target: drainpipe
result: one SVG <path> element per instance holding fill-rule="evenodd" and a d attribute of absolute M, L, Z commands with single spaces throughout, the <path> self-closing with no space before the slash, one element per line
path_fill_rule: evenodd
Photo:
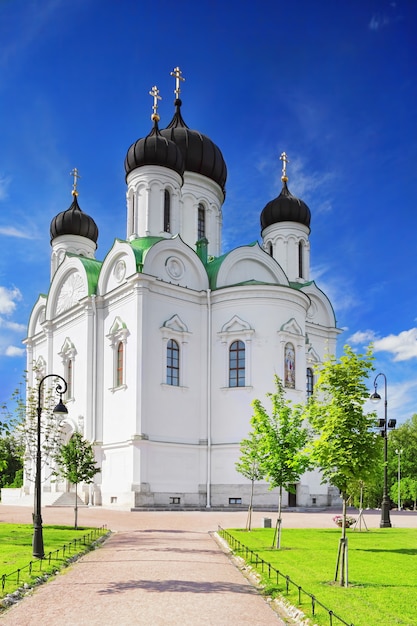
<path fill-rule="evenodd" d="M 207 405 L 206 409 L 207 413 L 207 469 L 206 508 L 211 508 L 211 365 L 212 358 L 211 351 L 212 318 L 211 301 L 211 290 L 207 288 L 207 386 L 206 384 L 207 392 Z"/>

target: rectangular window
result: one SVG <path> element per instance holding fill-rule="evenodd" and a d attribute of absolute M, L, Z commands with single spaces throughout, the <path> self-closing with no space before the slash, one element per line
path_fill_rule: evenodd
<path fill-rule="evenodd" d="M 198 228 L 197 239 L 199 240 L 205 237 L 205 210 L 203 206 L 204 205 L 199 204 L 198 209 Z"/>
<path fill-rule="evenodd" d="M 239 497 L 229 497 L 229 505 L 241 505 L 242 503 L 242 499 Z"/>

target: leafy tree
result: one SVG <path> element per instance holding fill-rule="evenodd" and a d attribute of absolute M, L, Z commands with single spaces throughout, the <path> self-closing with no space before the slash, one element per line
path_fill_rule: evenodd
<path fill-rule="evenodd" d="M 281 548 L 281 522 L 282 492 L 283 488 L 290 492 L 294 491 L 294 484 L 297 483 L 310 464 L 305 448 L 309 437 L 308 430 L 304 427 L 301 407 L 294 407 L 290 401 L 285 399 L 283 386 L 279 376 L 274 376 L 275 393 L 268 393 L 266 397 L 270 398 L 272 409 L 270 415 L 259 400 L 255 399 L 252 404 L 254 411 L 251 421 L 253 431 L 259 442 L 260 471 L 270 484 L 270 489 L 279 488 L 278 515 L 276 542 L 276 547 Z"/>
<path fill-rule="evenodd" d="M 78 529 L 78 484 L 82 482 L 89 483 L 93 482 L 95 475 L 101 471 L 95 464 L 94 454 L 93 449 L 90 443 L 83 439 L 81 433 L 75 432 L 67 444 L 61 445 L 55 459 L 58 467 L 54 474 L 70 481 L 75 487 L 75 529 Z"/>
<path fill-rule="evenodd" d="M 373 368 L 372 348 L 370 346 L 365 355 L 357 354 L 348 346 L 344 346 L 344 352 L 339 361 L 333 356 L 323 363 L 318 372 L 318 380 L 313 394 L 306 407 L 305 413 L 316 435 L 311 444 L 311 458 L 321 471 L 324 480 L 338 488 L 343 498 L 343 515 L 342 536 L 340 541 L 335 576 L 336 581 L 340 564 L 340 584 L 348 586 L 347 565 L 346 508 L 350 489 L 361 480 L 366 484 L 373 477 L 379 454 L 378 436 L 374 430 L 376 419 L 375 413 L 364 413 L 364 403 L 369 397 L 367 379 Z"/>
<path fill-rule="evenodd" d="M 408 478 L 417 479 L 417 464 L 415 460 L 417 445 L 417 414 L 414 414 L 413 416 L 394 430 L 390 431 L 388 437 L 389 454 L 388 455 L 388 468 L 389 484 L 392 485 L 398 480 L 398 457 L 395 453 L 396 450 L 401 450 L 400 467 L 401 473 L 401 477 Z"/>
<path fill-rule="evenodd" d="M 39 392 L 38 387 L 26 387 L 26 402 L 18 389 L 14 395 L 16 422 L 16 435 L 24 446 L 25 462 L 25 474 L 28 480 L 34 481 L 36 472 L 37 432 Z M 63 440 L 63 423 L 58 421 L 53 411 L 57 403 L 56 385 L 52 376 L 52 383 L 50 387 L 44 384 L 41 390 L 41 449 L 42 471 L 44 480 L 53 474 L 53 460 Z"/>
<path fill-rule="evenodd" d="M 250 531 L 251 527 L 253 504 L 254 482 L 261 480 L 264 476 L 261 466 L 259 439 L 259 435 L 251 431 L 247 438 L 242 439 L 240 446 L 241 455 L 238 462 L 235 464 L 236 470 L 246 478 L 251 481 L 251 486 L 250 499 L 246 529 Z"/>
<path fill-rule="evenodd" d="M 9 409 L 5 402 L 0 409 L 1 420 L 0 421 L 0 488 L 7 487 L 19 487 L 22 485 L 23 465 L 23 447 L 20 442 L 19 438 L 16 434 L 16 427 L 17 421 L 16 417 Z M 17 391 L 12 397 L 17 394 Z"/>
<path fill-rule="evenodd" d="M 22 486 L 23 478 L 23 447 L 19 441 L 13 433 L 3 435 L 0 439 L 0 488 L 7 487 L 18 487 Z"/>

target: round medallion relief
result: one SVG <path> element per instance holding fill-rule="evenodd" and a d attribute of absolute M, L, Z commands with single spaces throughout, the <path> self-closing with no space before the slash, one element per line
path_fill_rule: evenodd
<path fill-rule="evenodd" d="M 175 257 L 169 257 L 166 262 L 166 270 L 169 276 L 175 280 L 179 280 L 183 276 L 185 269 L 183 263 L 179 258 Z"/>
<path fill-rule="evenodd" d="M 115 278 L 118 283 L 122 282 L 125 276 L 126 272 L 126 265 L 124 260 L 119 260 L 115 265 L 113 272 Z"/>

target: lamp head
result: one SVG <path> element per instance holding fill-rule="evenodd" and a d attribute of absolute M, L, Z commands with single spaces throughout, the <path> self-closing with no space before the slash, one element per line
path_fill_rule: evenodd
<path fill-rule="evenodd" d="M 371 393 L 370 399 L 372 403 L 376 404 L 381 400 L 381 396 L 378 394 L 376 390 L 375 391 L 372 395 Z"/>
<path fill-rule="evenodd" d="M 59 417 L 64 416 L 68 414 L 68 411 L 65 405 L 64 405 L 62 401 L 62 397 L 61 397 L 59 402 L 55 408 L 54 408 L 53 412 L 56 417 Z"/>

